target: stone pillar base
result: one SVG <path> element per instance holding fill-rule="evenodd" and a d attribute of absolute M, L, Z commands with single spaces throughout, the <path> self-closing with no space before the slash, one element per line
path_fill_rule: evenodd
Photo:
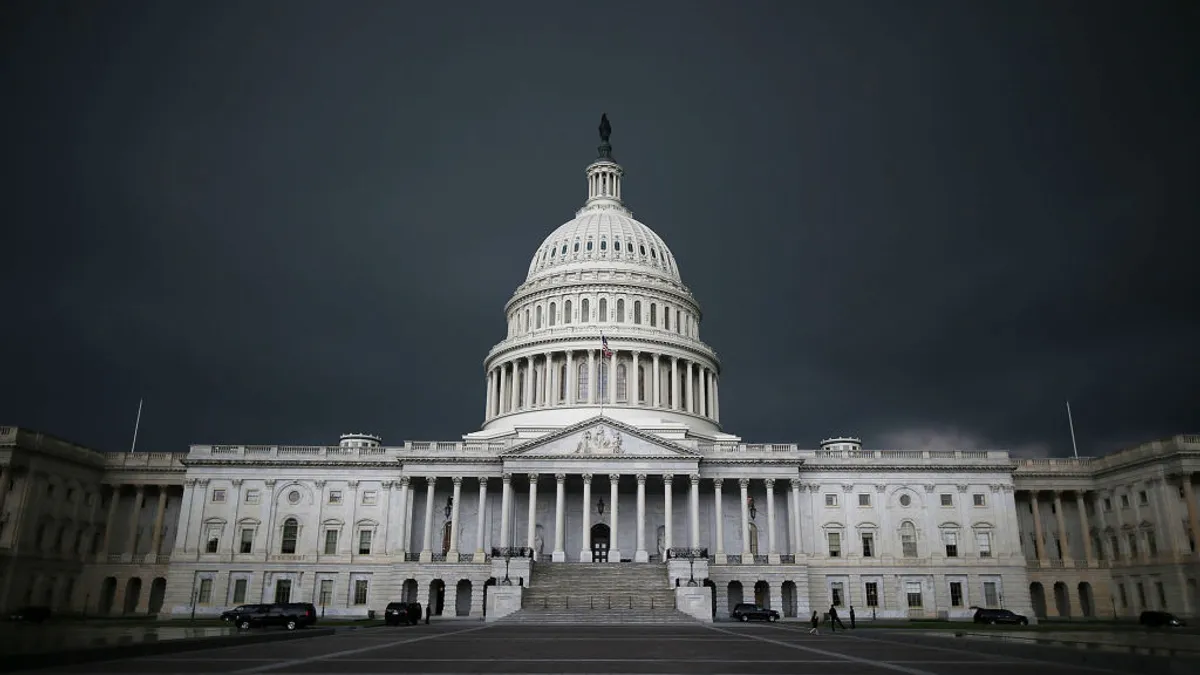
<path fill-rule="evenodd" d="M 592 554 L 591 550 L 583 550 L 580 554 L 580 562 L 586 562 L 590 563 L 592 559 Z"/>
<path fill-rule="evenodd" d="M 749 553 L 744 553 L 740 555 L 741 560 L 741 564 L 746 565 L 750 565 L 754 564 L 754 555 Z"/>
<path fill-rule="evenodd" d="M 455 563 L 459 562 L 459 551 L 455 549 L 451 549 L 446 552 L 445 557 L 446 562 L 450 562 Z"/>
<path fill-rule="evenodd" d="M 566 562 L 565 551 L 553 551 L 552 554 L 552 562 Z"/>
<path fill-rule="evenodd" d="M 473 560 L 474 563 L 487 563 L 487 556 L 485 552 L 481 550 L 474 551 Z"/>
<path fill-rule="evenodd" d="M 721 565 L 727 564 L 727 560 L 728 556 L 724 553 L 716 553 L 714 556 L 714 564 Z"/>
<path fill-rule="evenodd" d="M 621 556 L 620 551 L 616 549 L 610 549 L 608 553 L 609 558 L 609 562 L 620 562 Z"/>
<path fill-rule="evenodd" d="M 432 550 L 424 550 L 420 552 L 419 558 L 419 562 L 432 562 Z"/>
<path fill-rule="evenodd" d="M 768 557 L 769 564 L 777 565 L 781 563 L 781 555 L 777 553 L 771 553 Z"/>
<path fill-rule="evenodd" d="M 644 550 L 635 551 L 634 562 L 641 563 L 645 563 L 649 561 L 648 552 Z"/>

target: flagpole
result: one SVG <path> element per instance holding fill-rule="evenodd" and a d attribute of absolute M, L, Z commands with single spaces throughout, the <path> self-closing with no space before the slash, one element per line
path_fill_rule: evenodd
<path fill-rule="evenodd" d="M 599 366 L 601 370 L 605 369 L 605 360 L 606 358 L 604 346 L 604 336 L 601 330 L 602 345 L 601 352 L 601 358 Z M 600 402 L 600 409 L 599 413 L 602 418 L 603 416 L 605 392 L 600 392 L 600 387 L 597 385 L 597 393 L 599 394 Z M 598 371 L 597 376 L 598 383 L 601 378 Z M 608 386 L 612 386 L 614 383 L 608 382 Z"/>
<path fill-rule="evenodd" d="M 130 452 L 133 453 L 136 448 L 137 437 L 140 424 L 140 419 L 142 410 L 143 400 L 139 398 L 139 405 L 133 435 L 133 439 Z"/>
<path fill-rule="evenodd" d="M 1066 405 L 1073 449 L 1074 457 L 1078 460 L 1078 452 L 1073 424 L 1073 420 L 1069 403 L 1067 399 Z"/>

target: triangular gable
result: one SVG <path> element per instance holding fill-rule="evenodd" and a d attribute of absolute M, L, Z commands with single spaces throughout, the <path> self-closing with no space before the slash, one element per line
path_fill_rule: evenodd
<path fill-rule="evenodd" d="M 570 457 L 582 459 L 598 457 L 677 458 L 698 458 L 702 455 L 687 448 L 643 432 L 635 427 L 604 417 L 596 416 L 547 435 L 528 441 L 503 452 L 501 456 L 554 457 Z"/>

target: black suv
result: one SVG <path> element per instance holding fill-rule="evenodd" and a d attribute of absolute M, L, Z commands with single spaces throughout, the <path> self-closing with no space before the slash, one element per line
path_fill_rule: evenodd
<path fill-rule="evenodd" d="M 278 603 L 267 605 L 250 605 L 248 611 L 235 615 L 231 620 L 241 629 L 248 629 L 252 627 L 258 627 L 281 626 L 288 630 L 310 626 L 316 623 L 317 618 L 315 606 L 310 603 Z"/>
<path fill-rule="evenodd" d="M 731 612 L 731 618 L 745 622 L 751 620 L 763 620 L 771 622 L 775 622 L 779 620 L 780 616 L 778 612 L 774 610 L 764 608 L 752 603 L 738 603 Z"/>
<path fill-rule="evenodd" d="M 41 623 L 51 617 L 51 611 L 49 607 L 43 606 L 27 606 L 17 610 L 10 615 L 11 621 L 20 621 L 36 623 Z"/>
<path fill-rule="evenodd" d="M 1182 627 L 1187 625 L 1185 621 L 1179 619 L 1169 612 L 1161 611 L 1143 611 L 1139 618 L 1139 624 L 1148 627 Z"/>
<path fill-rule="evenodd" d="M 385 624 L 390 626 L 397 625 L 415 625 L 420 623 L 422 607 L 419 602 L 392 602 L 387 605 L 385 609 Z"/>
<path fill-rule="evenodd" d="M 237 618 L 244 614 L 249 614 L 261 608 L 269 607 L 270 605 L 250 604 L 240 605 L 231 609 L 221 613 L 220 618 L 223 621 L 229 623 L 237 623 Z"/>
<path fill-rule="evenodd" d="M 974 623 L 997 624 L 1028 625 L 1028 617 L 1014 613 L 1010 610 L 1004 609 L 977 608 L 973 619 Z"/>

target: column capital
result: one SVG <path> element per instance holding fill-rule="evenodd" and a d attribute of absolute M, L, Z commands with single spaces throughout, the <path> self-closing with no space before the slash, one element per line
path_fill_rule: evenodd
<path fill-rule="evenodd" d="M 642 353 L 638 350 L 634 350 L 630 352 L 636 360 L 640 355 Z"/>
<path fill-rule="evenodd" d="M 486 488 L 491 477 L 485 476 L 479 476 L 478 479 L 481 488 Z"/>
<path fill-rule="evenodd" d="M 452 483 L 454 487 L 460 487 L 463 481 L 463 477 L 459 476 L 452 477 Z"/>
<path fill-rule="evenodd" d="M 427 487 L 431 488 L 435 487 L 438 479 L 437 476 L 426 476 Z"/>
<path fill-rule="evenodd" d="M 723 491 L 723 486 L 724 478 L 712 478 L 713 486 L 716 491 Z"/>
<path fill-rule="evenodd" d="M 556 482 L 560 484 L 564 483 L 566 479 L 566 474 L 562 473 L 556 473 L 555 476 Z"/>
<path fill-rule="evenodd" d="M 608 475 L 610 482 L 614 483 L 614 484 L 618 482 L 620 478 L 620 474 L 618 473 L 613 473 Z"/>
<path fill-rule="evenodd" d="M 200 487 L 204 488 L 208 486 L 210 482 L 210 480 L 206 478 L 201 479 L 197 479 L 197 483 Z M 137 492 L 140 494 L 144 490 L 144 486 L 137 486 Z"/>
<path fill-rule="evenodd" d="M 647 475 L 643 473 L 640 473 L 635 475 L 636 480 L 639 485 L 644 485 L 647 479 Z"/>
<path fill-rule="evenodd" d="M 539 473 L 530 473 L 526 476 L 530 482 L 531 486 L 535 486 L 539 478 Z"/>
<path fill-rule="evenodd" d="M 236 478 L 231 480 L 232 485 L 235 487 L 240 487 L 245 480 L 240 478 Z M 165 490 L 164 486 L 156 486 L 161 494 Z"/>
<path fill-rule="evenodd" d="M 793 478 L 789 480 L 791 489 L 795 491 L 799 491 L 802 485 L 801 480 L 797 478 Z"/>
<path fill-rule="evenodd" d="M 136 491 L 138 495 L 144 494 L 146 488 L 146 484 L 136 484 Z M 209 483 L 205 479 L 205 484 Z"/>
<path fill-rule="evenodd" d="M 750 478 L 739 478 L 738 481 L 739 487 L 742 489 L 747 489 L 750 482 Z"/>
<path fill-rule="evenodd" d="M 700 482 L 701 478 L 699 474 L 691 474 L 689 477 L 689 481 L 692 486 L 698 486 Z"/>
<path fill-rule="evenodd" d="M 381 485 L 384 490 L 391 490 L 394 484 L 393 480 L 385 480 L 381 481 Z"/>
<path fill-rule="evenodd" d="M 409 476 L 404 475 L 399 478 L 399 484 L 401 487 L 405 487 L 409 485 L 411 480 Z"/>
<path fill-rule="evenodd" d="M 357 489 L 359 487 L 360 481 L 356 480 L 352 480 L 347 483 L 349 488 L 353 489 Z"/>
<path fill-rule="evenodd" d="M 276 479 L 269 479 L 264 481 L 264 486 L 269 489 L 273 489 L 276 484 Z"/>
<path fill-rule="evenodd" d="M 510 483 L 512 479 L 512 474 L 510 473 L 503 473 L 501 477 L 503 483 Z"/>
<path fill-rule="evenodd" d="M 585 485 L 590 485 L 592 478 L 592 474 L 588 473 L 584 473 L 582 476 L 583 481 Z"/>
<path fill-rule="evenodd" d="M 189 488 L 194 487 L 197 483 L 197 479 L 189 478 L 184 480 L 184 485 Z M 120 487 L 119 485 L 108 485 L 112 491 L 118 491 Z"/>
<path fill-rule="evenodd" d="M 668 486 L 672 485 L 674 476 L 671 474 L 663 474 L 662 479 L 665 485 Z"/>
<path fill-rule="evenodd" d="M 967 484 L 957 484 L 956 487 L 959 493 L 965 493 L 968 491 L 969 487 Z"/>
<path fill-rule="evenodd" d="M 764 482 L 767 490 L 773 490 L 775 482 L 775 478 L 766 478 Z"/>
<path fill-rule="evenodd" d="M 327 481 L 323 479 L 319 479 L 314 481 L 314 485 L 319 489 L 324 488 L 325 484 L 326 486 Z"/>

